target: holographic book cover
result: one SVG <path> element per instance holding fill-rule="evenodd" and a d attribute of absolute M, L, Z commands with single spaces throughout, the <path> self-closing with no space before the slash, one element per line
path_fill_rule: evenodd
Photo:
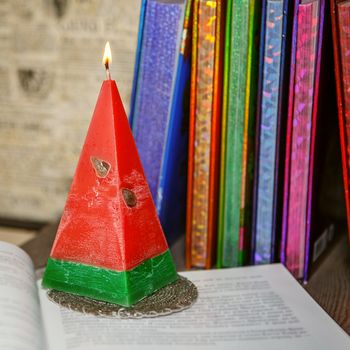
<path fill-rule="evenodd" d="M 297 8 L 293 31 L 293 35 L 295 39 L 292 54 L 292 66 L 287 134 L 284 199 L 282 243 L 281 252 L 281 259 L 296 278 L 304 278 L 306 261 L 308 256 L 308 249 L 310 234 L 311 211 L 316 125 L 318 114 L 318 98 L 322 40 L 324 9 L 324 1 L 301 1 Z"/>
<path fill-rule="evenodd" d="M 350 168 L 350 155 L 349 151 L 350 147 L 350 97 L 349 93 L 350 89 L 350 6 L 350 0 L 331 0 L 332 29 L 333 37 L 333 48 L 335 65 L 338 114 L 340 136 L 342 157 L 343 177 L 347 215 L 349 242 L 350 240 L 350 199 L 349 190 Z"/>
<path fill-rule="evenodd" d="M 254 192 L 253 217 L 252 240 L 252 264 L 270 263 L 274 261 L 277 225 L 278 193 L 281 175 L 279 164 L 279 159 L 281 147 L 281 126 L 284 122 L 282 113 L 285 108 L 284 99 L 287 74 L 285 73 L 286 61 L 286 49 L 288 33 L 288 16 L 290 12 L 289 5 L 292 1 L 284 0 L 263 0 L 260 45 L 259 84 L 258 91 L 256 136 L 256 150 Z"/>
<path fill-rule="evenodd" d="M 229 63 L 227 91 L 227 102 L 225 106 L 221 162 L 221 168 L 224 174 L 221 176 L 220 191 L 219 227 L 218 266 L 240 266 L 247 260 L 250 241 L 251 206 L 252 198 L 253 160 L 253 148 L 257 78 L 257 43 L 261 6 L 261 2 L 249 0 L 239 1 L 233 0 L 228 10 L 231 23 L 227 23 L 227 31 L 231 32 L 225 38 L 231 42 L 224 47 L 229 50 L 230 54 L 225 56 Z"/>
<path fill-rule="evenodd" d="M 225 211 L 223 210 L 225 203 L 225 186 L 226 148 L 227 126 L 228 99 L 228 95 L 230 79 L 229 80 L 230 70 L 231 41 L 232 19 L 232 4 L 233 0 L 228 0 L 226 6 L 225 40 L 224 44 L 223 65 L 223 85 L 222 108 L 221 138 L 220 161 L 220 171 L 219 204 L 218 227 L 217 254 L 217 267 L 222 267 L 223 249 L 223 241 L 224 227 L 223 227 L 225 215 Z"/>
<path fill-rule="evenodd" d="M 190 64 L 189 54 L 190 38 L 188 32 L 191 10 L 191 0 L 173 1 L 145 0 L 141 6 L 138 43 L 130 120 L 134 136 L 152 195 L 156 205 L 158 214 L 169 242 L 173 242 L 183 230 L 185 223 L 186 184 L 187 143 L 188 131 L 185 127 L 188 116 L 188 104 L 186 98 L 189 92 Z"/>
<path fill-rule="evenodd" d="M 186 9 L 176 70 L 175 78 L 171 95 L 171 99 L 168 123 L 166 133 L 166 142 L 164 148 L 158 187 L 158 195 L 156 203 L 157 209 L 164 231 L 167 235 L 169 243 L 173 243 L 175 239 L 184 234 L 186 217 L 186 194 L 187 174 L 188 152 L 188 130 L 189 108 L 190 83 L 191 63 L 191 32 L 193 0 L 187 0 Z"/>
<path fill-rule="evenodd" d="M 336 118 L 336 94 L 334 70 L 328 67 L 335 67 L 332 52 L 332 37 L 329 1 L 320 1 L 319 28 L 317 47 L 317 56 L 315 76 L 315 84 L 313 100 L 313 124 L 311 138 L 308 187 L 305 254 L 303 276 L 303 282 L 306 282 L 313 271 L 317 261 L 332 244 L 339 231 L 339 227 L 344 224 L 339 219 L 339 209 L 345 207 L 345 203 L 339 204 L 344 198 L 337 195 L 343 184 L 342 180 L 339 141 L 336 132 L 338 125 Z M 328 183 L 332 183 L 331 188 Z"/>
<path fill-rule="evenodd" d="M 186 263 L 188 267 L 192 266 L 209 268 L 212 264 L 216 225 L 216 218 L 219 150 L 221 111 L 221 78 L 222 32 L 222 22 L 224 11 L 224 1 L 213 1 L 195 0 L 194 5 L 192 62 L 192 75 L 190 113 L 189 155 L 187 205 L 187 220 Z"/>

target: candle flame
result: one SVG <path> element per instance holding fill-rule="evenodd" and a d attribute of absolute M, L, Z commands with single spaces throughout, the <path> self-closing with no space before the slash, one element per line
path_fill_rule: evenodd
<path fill-rule="evenodd" d="M 109 69 L 109 67 L 112 61 L 112 56 L 109 42 L 107 40 L 105 47 L 103 58 L 103 64 L 105 65 L 106 69 Z"/>

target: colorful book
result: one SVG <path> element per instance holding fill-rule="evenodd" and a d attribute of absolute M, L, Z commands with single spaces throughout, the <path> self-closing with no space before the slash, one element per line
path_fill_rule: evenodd
<path fill-rule="evenodd" d="M 336 80 L 337 101 L 338 107 L 338 113 L 343 172 L 343 178 L 347 216 L 349 240 L 350 240 L 350 199 L 349 188 L 350 166 L 350 94 L 350 44 L 350 1 L 331 0 L 332 29 L 333 37 L 334 57 Z"/>
<path fill-rule="evenodd" d="M 259 82 L 256 120 L 256 148 L 253 211 L 252 244 L 252 252 L 251 256 L 253 264 L 261 264 L 273 262 L 275 258 L 278 244 L 277 234 L 280 228 L 280 221 L 278 217 L 280 206 L 282 175 L 281 157 L 284 149 L 283 136 L 284 125 L 286 120 L 285 116 L 288 105 L 286 99 L 288 72 L 287 73 L 289 56 L 285 53 L 289 51 L 289 26 L 288 15 L 291 11 L 290 6 L 293 1 L 285 0 L 264 0 L 262 6 L 260 46 Z"/>
<path fill-rule="evenodd" d="M 182 233 L 185 225 L 187 142 L 188 138 L 188 130 L 186 126 L 189 112 L 188 99 L 190 76 L 190 39 L 189 30 L 192 0 L 177 1 L 143 0 L 141 7 L 138 46 L 137 52 L 130 121 L 135 139 L 151 192 L 156 205 L 159 217 L 168 240 L 171 243 Z"/>
<path fill-rule="evenodd" d="M 250 232 L 253 172 L 253 145 L 255 118 L 257 75 L 257 43 L 260 15 L 260 2 L 252 0 L 233 0 L 228 1 L 226 26 L 224 90 L 223 119 L 221 154 L 220 196 L 218 256 L 217 263 L 218 267 L 238 266 L 244 264 L 247 259 L 250 242 Z"/>
<path fill-rule="evenodd" d="M 316 70 L 315 91 L 317 91 L 314 107 L 317 114 L 314 133 L 314 141 L 310 150 L 311 154 L 310 170 L 312 175 L 309 179 L 308 202 L 308 212 L 304 266 L 303 281 L 306 282 L 311 274 L 316 270 L 320 259 L 336 239 L 344 226 L 345 204 L 342 200 L 341 191 L 343 187 L 341 154 L 339 140 L 337 133 L 338 129 L 335 79 L 334 70 L 328 67 L 334 67 L 332 52 L 332 38 L 329 2 L 325 1 L 324 10 L 321 8 L 324 18 L 321 26 L 319 35 L 322 47 L 318 55 L 320 61 L 319 74 Z"/>
<path fill-rule="evenodd" d="M 281 256 L 282 261 L 296 278 L 304 279 L 308 265 L 307 263 L 309 251 L 313 192 L 313 184 L 316 131 L 318 115 L 323 111 L 319 111 L 318 104 L 322 42 L 324 15 L 324 0 L 304 0 L 296 4 L 294 14 L 290 85 L 286 148 L 286 154 L 284 188 L 284 199 Z"/>
<path fill-rule="evenodd" d="M 215 246 L 215 235 L 217 219 L 218 176 L 219 164 L 219 150 L 221 119 L 221 81 L 222 71 L 221 66 L 223 31 L 222 24 L 225 12 L 224 1 L 218 0 L 213 1 L 195 0 L 194 7 L 191 85 L 190 118 L 189 147 L 187 206 L 186 243 L 186 264 L 188 268 L 192 266 L 210 268 L 213 262 L 213 253 Z"/>
<path fill-rule="evenodd" d="M 253 211 L 252 246 L 252 264 L 270 263 L 274 261 L 276 249 L 276 234 L 279 229 L 278 221 L 279 203 L 279 189 L 281 181 L 280 152 L 282 143 L 281 126 L 284 122 L 285 103 L 284 99 L 287 76 L 285 72 L 287 36 L 289 36 L 288 27 L 289 0 L 263 0 L 262 13 L 260 44 L 259 82 L 258 89 L 256 136 L 256 152 Z"/>

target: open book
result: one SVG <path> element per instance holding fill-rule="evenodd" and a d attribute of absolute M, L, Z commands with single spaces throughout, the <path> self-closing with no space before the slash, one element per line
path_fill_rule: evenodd
<path fill-rule="evenodd" d="M 258 349 L 309 350 L 350 349 L 350 341 L 348 336 L 300 286 L 283 266 L 279 264 L 228 269 L 186 272 L 182 273 L 197 285 L 200 297 L 192 308 L 172 315 L 149 319 L 122 319 L 97 317 L 82 314 L 62 308 L 48 300 L 46 293 L 40 286 L 40 281 L 36 281 L 34 268 L 31 260 L 27 254 L 19 248 L 10 244 L 0 242 L 0 349 L 13 350 L 83 350 L 151 349 L 163 349 L 169 346 L 173 349 Z"/>

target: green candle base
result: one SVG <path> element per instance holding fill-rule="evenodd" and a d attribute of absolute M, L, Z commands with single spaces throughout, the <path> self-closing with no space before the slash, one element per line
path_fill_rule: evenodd
<path fill-rule="evenodd" d="M 42 284 L 44 288 L 54 289 L 95 299 L 125 306 L 131 306 L 152 293 L 177 279 L 177 275 L 173 260 L 170 251 L 168 249 L 160 255 L 145 261 L 133 269 L 121 272 L 83 264 L 49 258 L 43 279 Z"/>

